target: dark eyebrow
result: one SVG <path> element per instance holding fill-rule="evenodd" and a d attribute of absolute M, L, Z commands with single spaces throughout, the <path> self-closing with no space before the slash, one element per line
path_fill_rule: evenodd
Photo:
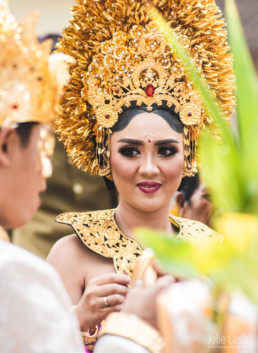
<path fill-rule="evenodd" d="M 167 144 L 176 143 L 178 144 L 179 142 L 178 140 L 172 139 L 166 139 L 164 140 L 160 140 L 155 142 L 155 145 L 158 146 Z"/>
<path fill-rule="evenodd" d="M 129 144 L 142 146 L 144 143 L 142 141 L 128 138 L 123 138 L 121 139 L 117 142 L 123 143 L 127 143 Z"/>
<path fill-rule="evenodd" d="M 123 138 L 118 141 L 118 142 L 123 143 L 127 143 L 129 144 L 141 146 L 144 145 L 144 142 L 140 140 L 133 139 L 127 138 Z M 158 146 L 167 144 L 176 143 L 178 144 L 179 142 L 178 140 L 172 139 L 166 139 L 164 140 L 160 140 L 155 142 L 154 145 Z"/>

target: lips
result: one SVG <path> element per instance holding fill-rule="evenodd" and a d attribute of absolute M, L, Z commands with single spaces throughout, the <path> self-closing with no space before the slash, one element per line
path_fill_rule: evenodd
<path fill-rule="evenodd" d="M 142 182 L 137 184 L 137 187 L 143 192 L 147 194 L 151 194 L 155 193 L 160 189 L 161 185 L 160 183 L 154 182 L 149 182 L 145 181 L 147 182 Z"/>

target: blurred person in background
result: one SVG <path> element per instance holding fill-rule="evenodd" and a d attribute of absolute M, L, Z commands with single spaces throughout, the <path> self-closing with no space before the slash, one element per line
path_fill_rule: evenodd
<path fill-rule="evenodd" d="M 178 192 L 176 196 L 176 207 L 171 210 L 173 215 L 176 211 L 179 216 L 190 219 L 200 221 L 209 226 L 211 225 L 211 219 L 213 211 L 213 206 L 210 200 L 208 192 L 205 186 L 201 181 L 198 172 L 195 176 L 191 177 L 186 177 L 183 179 Z"/>

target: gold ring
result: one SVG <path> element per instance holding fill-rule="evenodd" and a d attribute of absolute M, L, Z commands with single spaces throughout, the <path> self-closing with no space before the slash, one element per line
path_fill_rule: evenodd
<path fill-rule="evenodd" d="M 104 303 L 106 307 L 110 306 L 110 304 L 108 302 L 107 297 L 102 298 L 104 299 Z"/>

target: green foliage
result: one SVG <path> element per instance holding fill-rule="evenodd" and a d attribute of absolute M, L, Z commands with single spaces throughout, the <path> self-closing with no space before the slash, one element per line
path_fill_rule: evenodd
<path fill-rule="evenodd" d="M 184 277 L 210 275 L 217 286 L 229 291 L 236 290 L 241 290 L 248 295 L 251 300 L 258 304 L 258 278 L 257 274 L 258 262 L 258 229 L 257 225 L 258 203 L 258 165 L 257 161 L 258 143 L 258 90 L 255 70 L 245 40 L 240 20 L 234 0 L 226 0 L 226 9 L 229 38 L 234 58 L 237 87 L 237 133 L 226 123 L 218 104 L 205 83 L 203 78 L 199 75 L 190 58 L 178 41 L 173 31 L 156 10 L 152 10 L 153 18 L 171 46 L 183 63 L 187 71 L 187 75 L 191 79 L 199 93 L 206 110 L 212 117 L 215 123 L 221 132 L 222 141 L 218 143 L 214 138 L 212 132 L 207 129 L 201 136 L 200 151 L 202 170 L 202 177 L 208 186 L 213 201 L 226 217 L 222 221 L 220 230 L 224 237 L 222 246 L 211 242 L 199 243 L 187 243 L 175 238 L 170 238 L 165 234 L 151 230 L 141 229 L 136 231 L 136 235 L 145 246 L 152 248 L 164 268 L 175 275 Z M 232 214 L 227 218 L 228 213 Z"/>
<path fill-rule="evenodd" d="M 232 51 L 234 55 L 234 66 L 236 75 L 237 87 L 236 96 L 237 94 L 237 112 L 238 130 L 240 151 L 238 161 L 239 166 L 236 175 L 239 180 L 239 187 L 242 193 L 242 198 L 241 211 L 248 213 L 258 213 L 258 165 L 257 161 L 258 141 L 258 90 L 256 73 L 244 36 L 240 20 L 234 0 L 226 0 L 226 10 L 229 38 Z"/>

